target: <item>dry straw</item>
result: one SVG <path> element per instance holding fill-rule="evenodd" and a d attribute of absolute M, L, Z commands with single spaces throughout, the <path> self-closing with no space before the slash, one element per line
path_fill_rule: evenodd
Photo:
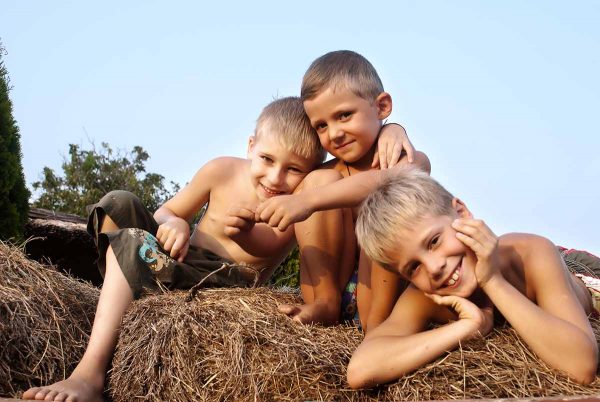
<path fill-rule="evenodd" d="M 16 396 L 33 385 L 45 384 L 60 380 L 70 373 L 83 354 L 89 335 L 99 291 L 90 285 L 68 277 L 51 268 L 28 259 L 19 248 L 0 242 L 0 396 Z"/>
<path fill-rule="evenodd" d="M 138 301 L 126 316 L 111 375 L 110 391 L 116 401 L 129 401 L 138 398 L 154 401 L 246 401 L 269 400 L 287 401 L 310 400 L 414 400 L 525 397 L 600 393 L 600 380 L 587 387 L 577 385 L 540 363 L 510 327 L 497 330 L 486 338 L 474 340 L 394 384 L 370 391 L 350 391 L 345 380 L 346 367 L 352 352 L 363 336 L 354 328 L 342 326 L 328 328 L 298 325 L 275 311 L 277 303 L 299 301 L 297 297 L 263 288 L 255 289 L 215 289 L 202 291 L 189 303 L 184 292 L 151 297 Z M 594 322 L 595 329 L 600 331 L 600 323 Z"/>
<path fill-rule="evenodd" d="M 348 389 L 345 379 L 346 366 L 352 352 L 363 336 L 354 328 L 342 326 L 328 328 L 298 325 L 276 311 L 277 303 L 299 302 L 298 296 L 263 288 L 253 289 L 203 289 L 188 303 L 186 292 L 176 292 L 145 298 L 134 303 L 123 322 L 123 327 L 108 383 L 109 393 L 115 402 L 142 400 L 152 401 L 367 400 L 412 400 L 522 397 L 600 394 L 600 382 L 598 378 L 590 387 L 579 386 L 539 362 L 510 328 L 497 329 L 487 338 L 474 340 L 393 384 L 370 391 L 353 391 Z M 27 259 L 19 249 L 0 243 L 0 396 L 15 396 L 30 386 L 59 380 L 68 375 L 84 351 L 99 290 Z M 600 322 L 594 320 L 595 335 L 600 338 Z"/>

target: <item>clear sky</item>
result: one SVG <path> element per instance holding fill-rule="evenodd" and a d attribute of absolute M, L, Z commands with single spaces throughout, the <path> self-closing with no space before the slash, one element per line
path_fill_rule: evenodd
<path fill-rule="evenodd" d="M 71 142 L 88 146 L 88 138 L 128 150 L 139 144 L 151 154 L 147 169 L 183 185 L 208 160 L 223 155 L 245 156 L 247 141 L 261 108 L 275 97 L 298 95 L 302 76 L 313 59 L 331 50 L 350 49 L 361 53 L 374 64 L 395 104 L 391 120 L 404 124 L 415 146 L 430 156 L 433 175 L 467 203 L 475 215 L 485 219 L 497 234 L 514 231 L 544 234 L 556 243 L 600 253 L 600 134 L 597 120 L 600 110 L 600 1 L 358 1 L 246 2 L 154 1 L 106 1 L 100 2 L 3 0 L 0 12 L 0 37 L 8 54 L 3 58 L 11 76 L 14 115 L 20 127 L 24 169 L 28 184 L 39 179 L 44 165 L 58 170 Z"/>

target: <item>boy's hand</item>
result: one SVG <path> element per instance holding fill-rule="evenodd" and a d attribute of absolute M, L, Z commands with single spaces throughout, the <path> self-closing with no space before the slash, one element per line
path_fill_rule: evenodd
<path fill-rule="evenodd" d="M 238 205 L 234 205 L 229 208 L 226 214 L 224 221 L 224 232 L 226 236 L 231 237 L 236 235 L 242 232 L 251 230 L 255 224 L 255 211 L 250 207 Z"/>
<path fill-rule="evenodd" d="M 403 155 L 402 151 L 404 150 L 409 163 L 413 163 L 415 150 L 412 144 L 409 140 L 405 130 L 400 124 L 386 124 L 381 128 L 372 164 L 373 169 L 379 166 L 382 170 L 394 166 L 401 160 Z"/>
<path fill-rule="evenodd" d="M 468 218 L 457 219 L 452 223 L 452 227 L 457 231 L 456 236 L 459 240 L 471 249 L 475 253 L 477 260 L 475 269 L 475 273 L 479 286 L 482 288 L 494 277 L 501 274 L 499 270 L 498 257 L 498 240 L 496 236 L 486 224 L 483 220 Z"/>
<path fill-rule="evenodd" d="M 426 296 L 432 299 L 436 304 L 450 307 L 457 312 L 459 320 L 464 320 L 472 325 L 472 337 L 478 335 L 485 336 L 493 329 L 493 306 L 489 298 L 485 297 L 482 307 L 479 307 L 474 303 L 468 299 L 456 296 L 442 296 L 434 294 L 426 294 Z"/>
<path fill-rule="evenodd" d="M 177 261 L 182 262 L 187 254 L 189 247 L 190 230 L 188 223 L 184 219 L 177 217 L 172 217 L 158 227 L 156 237 L 165 251 L 169 252 L 172 258 L 177 258 Z"/>
<path fill-rule="evenodd" d="M 260 204 L 256 211 L 256 215 L 255 219 L 260 222 L 264 222 L 273 227 L 277 227 L 280 231 L 284 231 L 292 224 L 298 222 L 303 221 L 309 217 L 314 212 L 308 202 L 303 199 L 301 194 L 295 195 L 281 195 L 269 199 Z"/>

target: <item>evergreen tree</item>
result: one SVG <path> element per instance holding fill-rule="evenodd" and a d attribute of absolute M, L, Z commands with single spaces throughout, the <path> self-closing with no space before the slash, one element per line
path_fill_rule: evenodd
<path fill-rule="evenodd" d="M 12 104 L 9 98 L 10 80 L 2 58 L 6 53 L 0 41 L 0 239 L 7 239 L 11 238 L 18 239 L 22 237 L 24 226 L 27 221 L 29 192 L 26 186 L 21 161 L 20 135 L 17 124 L 12 115 Z"/>

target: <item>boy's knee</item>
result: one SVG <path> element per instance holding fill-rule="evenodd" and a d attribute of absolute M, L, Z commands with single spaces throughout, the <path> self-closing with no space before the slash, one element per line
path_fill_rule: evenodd
<path fill-rule="evenodd" d="M 142 205 L 142 204 L 138 197 L 134 194 L 128 191 L 124 190 L 113 190 L 108 193 L 98 202 L 98 206 L 111 210 L 112 209 L 118 209 L 123 206 L 134 205 Z"/>

